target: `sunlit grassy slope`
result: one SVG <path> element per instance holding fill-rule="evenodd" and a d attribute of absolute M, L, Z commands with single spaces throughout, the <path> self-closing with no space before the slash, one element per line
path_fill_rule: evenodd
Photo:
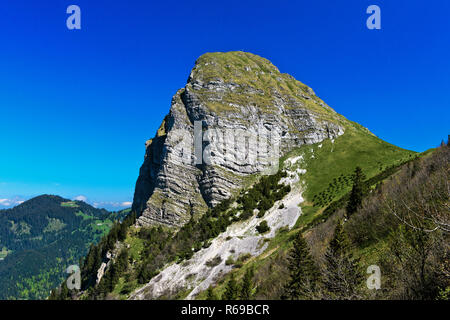
<path fill-rule="evenodd" d="M 286 73 L 281 73 L 270 61 L 257 55 L 246 52 L 234 51 L 232 52 L 213 52 L 202 55 L 197 61 L 191 75 L 204 83 L 213 82 L 219 80 L 236 85 L 235 89 L 224 92 L 222 98 L 218 100 L 216 91 L 197 88 L 195 89 L 204 104 L 211 110 L 218 114 L 229 112 L 240 112 L 238 105 L 251 105 L 258 106 L 260 112 L 269 114 L 278 112 L 274 105 L 274 92 L 281 94 L 286 98 L 299 103 L 315 114 L 319 119 L 331 122 L 341 122 L 343 117 L 337 114 L 316 95 L 311 88 Z M 248 94 L 249 89 L 255 90 L 255 94 Z M 187 87 L 193 89 L 192 84 L 188 83 Z M 286 105 L 287 109 L 296 107 Z"/>
<path fill-rule="evenodd" d="M 303 187 L 303 197 L 305 201 L 301 204 L 302 214 L 298 220 L 296 226 L 291 230 L 281 229 L 274 238 L 270 240 L 269 246 L 263 254 L 258 257 L 253 257 L 244 266 L 233 271 L 238 281 L 242 278 L 248 268 L 261 271 L 266 275 L 264 280 L 266 287 L 277 286 L 285 276 L 286 270 L 280 269 L 277 259 L 284 259 L 287 250 L 291 247 L 294 235 L 313 219 L 319 216 L 332 201 L 336 201 L 351 190 L 351 176 L 356 166 L 360 166 L 368 179 L 382 172 L 392 166 L 398 165 L 415 157 L 417 153 L 399 148 L 380 139 L 370 133 L 364 128 L 356 124 L 352 127 L 348 128 L 345 133 L 334 141 L 329 140 L 313 145 L 303 146 L 292 151 L 282 158 L 283 166 L 287 167 L 287 159 L 302 156 L 302 160 L 297 162 L 291 169 L 301 168 L 306 169 L 306 173 L 302 175 Z M 220 280 L 214 290 L 220 297 L 230 276 L 229 273 Z M 206 299 L 206 292 L 202 292 L 196 299 Z M 318 201 L 321 197 L 325 200 Z"/>
<path fill-rule="evenodd" d="M 306 182 L 303 194 L 305 201 L 302 205 L 303 214 L 298 222 L 304 222 L 309 220 L 315 215 L 320 213 L 331 202 L 340 198 L 351 189 L 351 177 L 356 166 L 360 166 L 368 179 L 390 167 L 414 158 L 417 153 L 397 147 L 382 140 L 371 134 L 359 125 L 347 129 L 345 133 L 334 141 L 329 140 L 310 146 L 305 146 L 290 153 L 288 157 L 303 155 L 304 162 L 298 165 L 307 170 L 302 179 Z"/>

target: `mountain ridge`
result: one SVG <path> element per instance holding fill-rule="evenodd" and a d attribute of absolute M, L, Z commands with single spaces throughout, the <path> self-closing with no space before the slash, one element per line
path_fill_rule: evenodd
<path fill-rule="evenodd" d="M 66 270 L 69 265 L 75 265 L 79 263 L 79 259 L 87 253 L 90 245 L 98 242 L 101 237 L 109 232 L 114 220 L 123 218 L 124 214 L 116 213 L 111 213 L 104 209 L 97 209 L 82 201 L 74 201 L 55 195 L 40 195 L 24 202 L 12 208 L 0 210 L 0 249 L 2 253 L 2 259 L 0 259 L 0 276 L 2 280 L 0 284 L 0 299 L 39 299 L 46 298 L 50 290 L 64 279 Z"/>

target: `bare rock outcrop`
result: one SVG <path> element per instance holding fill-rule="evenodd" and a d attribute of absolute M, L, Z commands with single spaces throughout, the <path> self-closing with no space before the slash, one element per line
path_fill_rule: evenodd
<path fill-rule="evenodd" d="M 277 158 L 296 146 L 315 143 L 328 139 L 333 139 L 344 133 L 348 121 L 333 110 L 314 94 L 313 90 L 287 74 L 283 74 L 267 60 L 253 54 L 241 52 L 207 53 L 197 60 L 185 86 L 174 95 L 169 113 L 165 118 L 155 137 L 147 142 L 145 157 L 136 185 L 133 206 L 139 217 L 138 225 L 161 224 L 176 227 L 183 226 L 192 216 L 203 214 L 208 208 L 229 197 L 243 186 L 247 177 L 276 168 Z"/>

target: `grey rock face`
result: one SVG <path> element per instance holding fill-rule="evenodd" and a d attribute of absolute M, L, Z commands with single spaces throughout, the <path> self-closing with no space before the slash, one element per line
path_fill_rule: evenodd
<path fill-rule="evenodd" d="M 173 98 L 170 110 L 154 139 L 146 142 L 145 158 L 136 184 L 133 207 L 139 216 L 138 225 L 160 224 L 177 227 L 181 226 L 194 216 L 202 215 L 208 208 L 229 197 L 240 188 L 248 177 L 274 167 L 277 158 L 297 146 L 316 143 L 328 138 L 332 139 L 344 133 L 346 119 L 336 113 L 315 95 L 311 89 L 285 74 L 281 74 L 270 62 L 258 56 L 241 52 L 207 54 L 198 59 L 185 87 L 177 92 Z M 201 153 L 196 152 L 195 144 L 200 133 Z M 202 129 L 194 136 L 200 122 Z"/>

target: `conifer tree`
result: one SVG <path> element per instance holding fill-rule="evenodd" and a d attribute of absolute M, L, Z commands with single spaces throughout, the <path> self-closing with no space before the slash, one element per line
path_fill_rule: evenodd
<path fill-rule="evenodd" d="M 253 270 L 252 268 L 248 268 L 243 278 L 243 281 L 240 292 L 240 298 L 243 300 L 250 300 L 252 294 L 253 284 L 252 280 L 254 275 Z"/>
<path fill-rule="evenodd" d="M 358 298 L 358 285 L 362 282 L 363 278 L 358 266 L 358 260 L 354 258 L 352 253 L 349 239 L 345 231 L 342 221 L 339 221 L 335 231 L 335 235 L 330 243 L 325 256 L 325 268 L 324 272 L 325 276 L 324 283 L 326 298 L 333 299 L 340 299 L 345 300 Z"/>
<path fill-rule="evenodd" d="M 126 249 L 122 249 L 119 254 L 115 263 L 117 266 L 117 270 L 118 274 L 121 274 L 126 271 L 126 270 L 128 266 L 128 250 Z"/>
<path fill-rule="evenodd" d="M 53 291 L 52 289 L 48 298 L 48 300 L 58 300 L 58 298 L 59 298 L 56 290 L 58 289 L 53 289 Z"/>
<path fill-rule="evenodd" d="M 355 170 L 353 177 L 353 184 L 351 192 L 349 201 L 347 207 L 347 215 L 349 216 L 357 211 L 358 207 L 361 205 L 363 197 L 365 192 L 364 187 L 364 182 L 365 176 L 361 168 L 358 166 Z"/>
<path fill-rule="evenodd" d="M 238 288 L 237 283 L 235 279 L 234 274 L 231 274 L 231 277 L 227 284 L 224 294 L 222 298 L 224 300 L 237 300 L 238 298 Z"/>
<path fill-rule="evenodd" d="M 67 286 L 66 282 L 63 282 L 62 286 L 61 284 L 60 296 L 60 300 L 67 300 L 69 297 L 69 290 Z"/>
<path fill-rule="evenodd" d="M 118 240 L 120 241 L 124 241 L 126 239 L 128 227 L 128 223 L 126 220 L 118 225 Z"/>
<path fill-rule="evenodd" d="M 295 300 L 300 299 L 313 299 L 317 294 L 318 285 L 320 276 L 319 271 L 310 253 L 309 247 L 301 232 L 299 232 L 294 242 L 288 258 L 289 264 L 288 268 L 290 273 L 290 279 L 285 288 L 285 292 L 286 298 Z"/>

